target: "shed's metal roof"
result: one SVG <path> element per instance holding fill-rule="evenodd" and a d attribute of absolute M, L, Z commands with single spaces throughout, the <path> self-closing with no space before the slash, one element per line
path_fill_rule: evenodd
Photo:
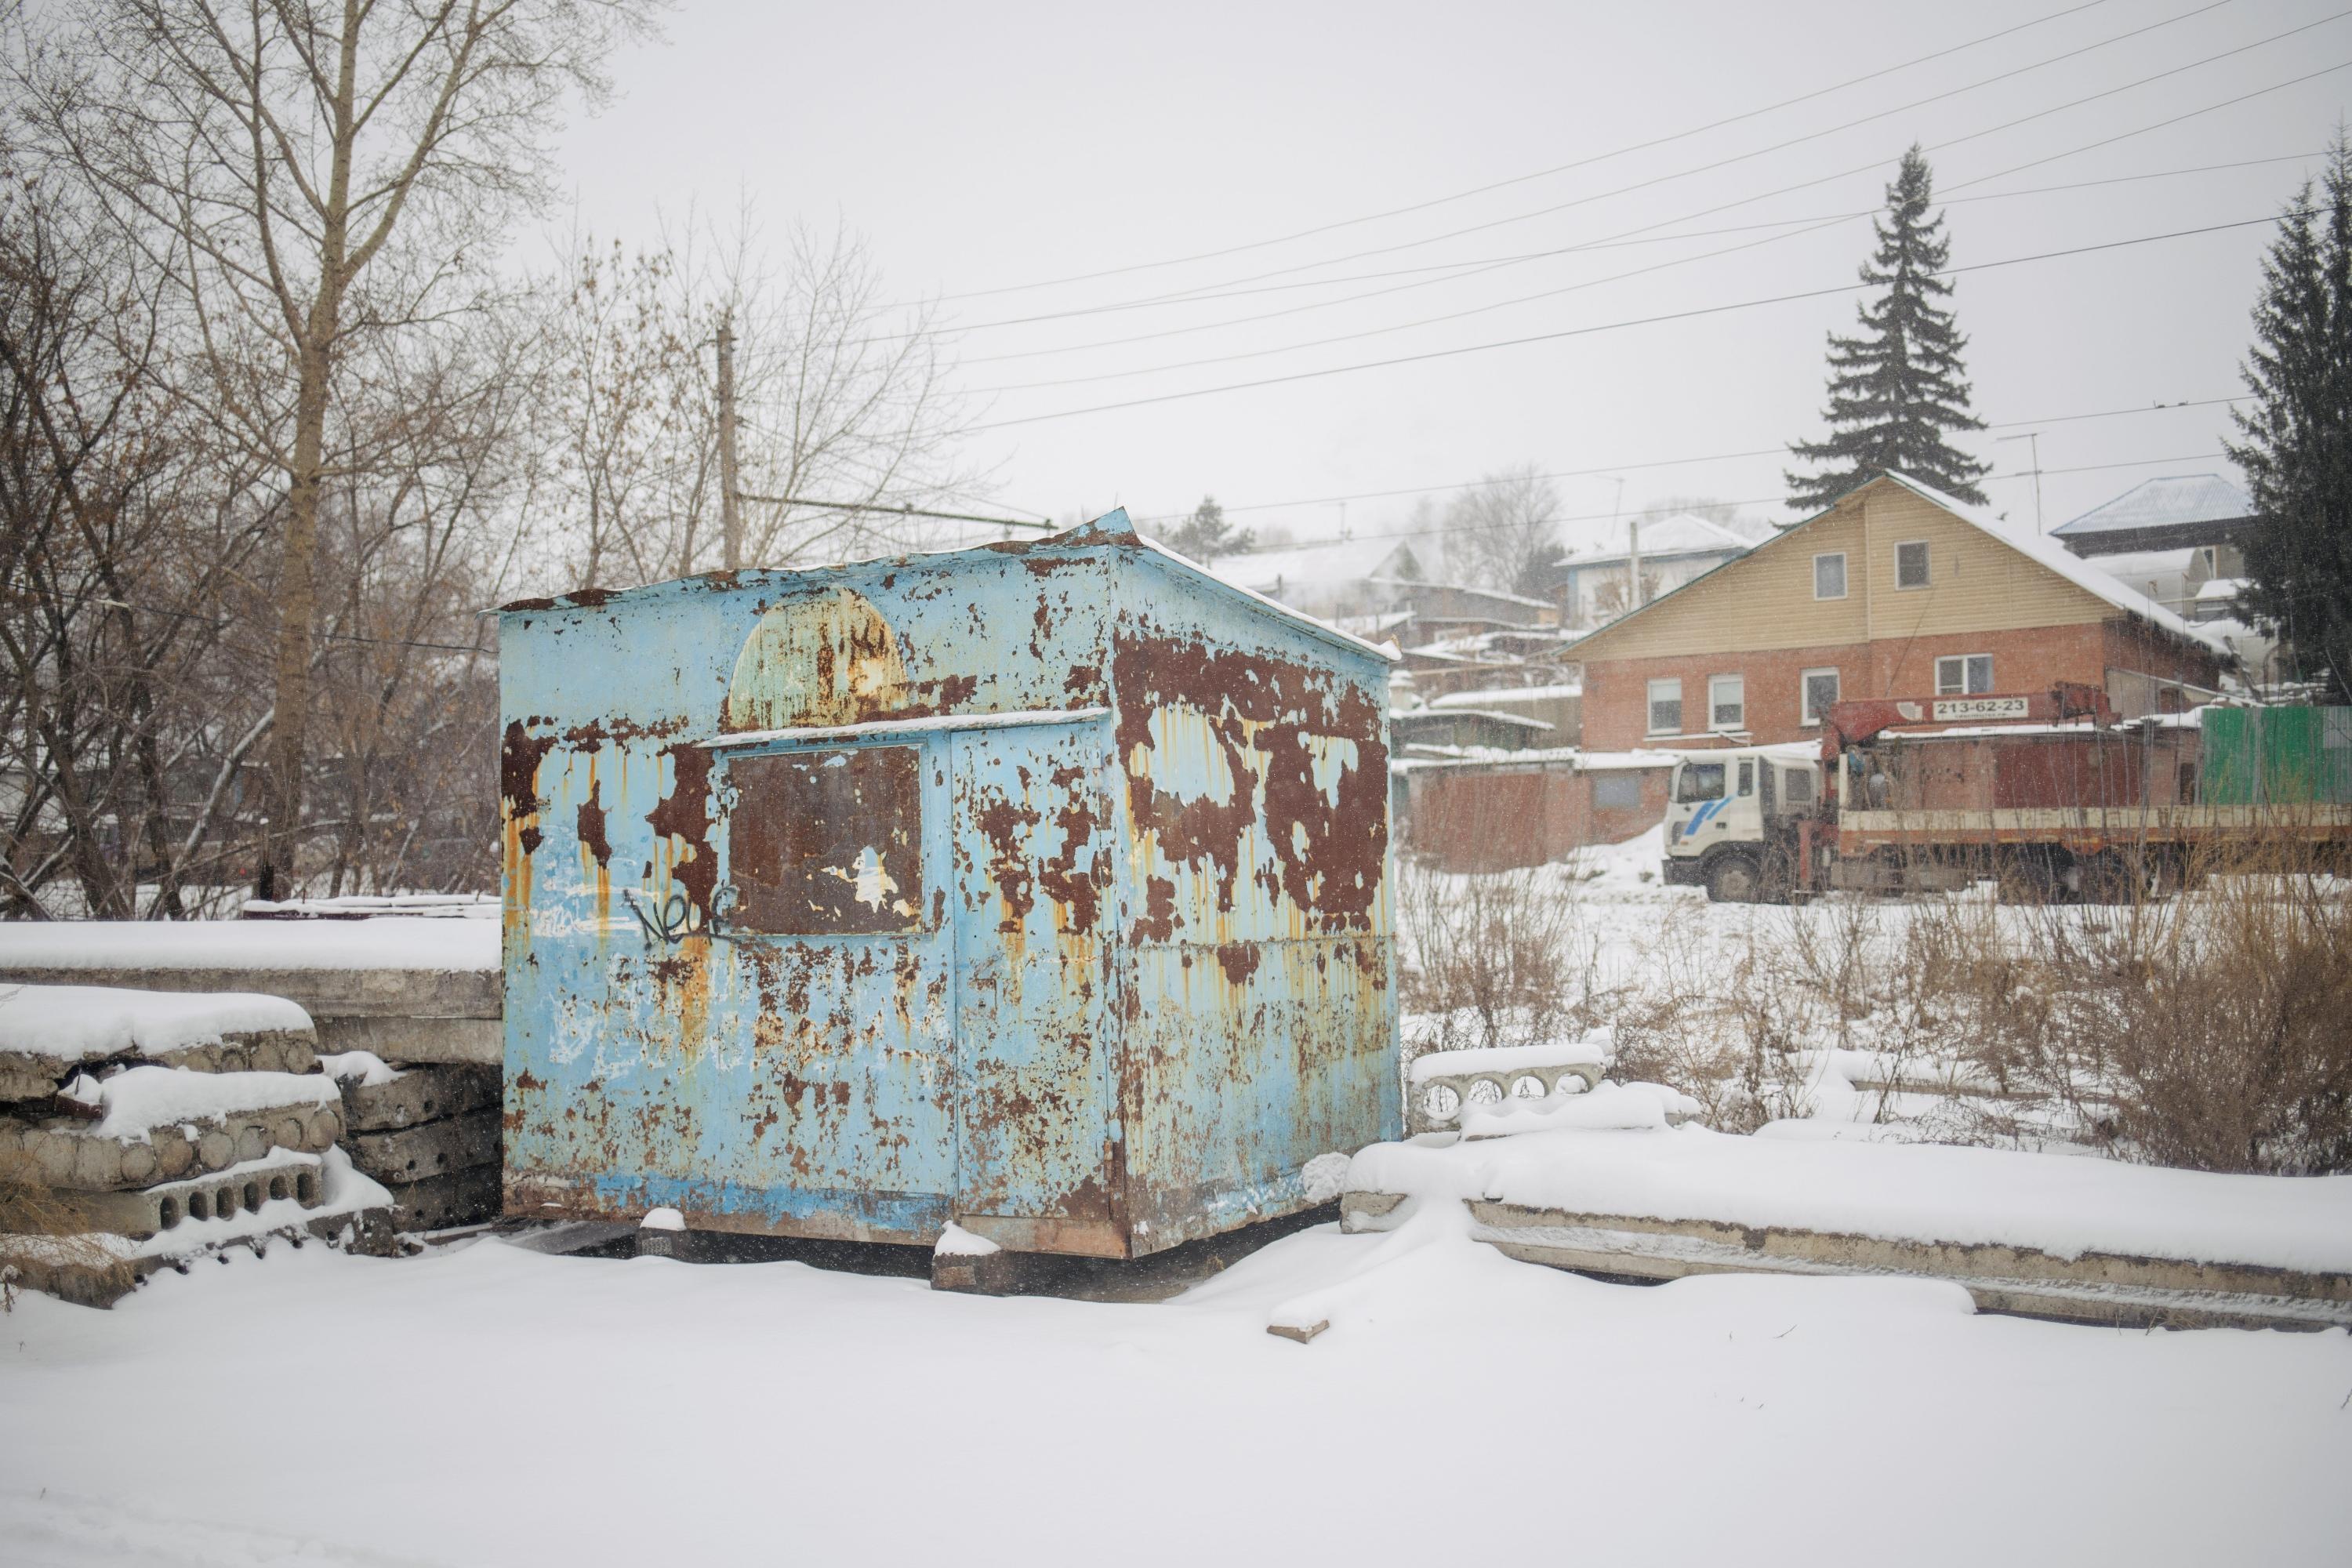
<path fill-rule="evenodd" d="M 2066 538 L 2193 523 L 2239 521 L 2252 516 L 2252 503 L 2240 486 L 2221 476 L 2209 473 L 2153 478 L 2052 531 L 2053 537 Z"/>
<path fill-rule="evenodd" d="M 1319 618 L 1216 574 L 1202 564 L 1138 533 L 1123 507 L 1077 527 L 1032 539 L 795 567 L 709 573 L 620 590 L 586 588 L 554 596 L 520 599 L 497 606 L 500 615 L 530 615 L 560 610 L 600 610 L 611 605 L 666 596 L 691 584 L 720 592 L 767 586 L 792 578 L 818 578 L 883 563 L 926 561 L 940 563 L 954 558 L 1065 551 L 1110 544 L 1136 548 L 1141 555 L 1228 595 L 1252 602 L 1264 611 L 1343 649 L 1392 665 L 1402 657 L 1391 647 L 1374 644 Z"/>

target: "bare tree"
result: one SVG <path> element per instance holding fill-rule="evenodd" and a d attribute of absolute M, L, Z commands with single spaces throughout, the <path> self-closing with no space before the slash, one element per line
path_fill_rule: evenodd
<path fill-rule="evenodd" d="M 804 503 L 919 507 L 972 492 L 980 477 L 959 466 L 952 450 L 962 413 L 948 388 L 944 348 L 926 311 L 884 306 L 880 275 L 856 237 L 793 226 L 774 253 L 761 246 L 755 216 L 745 211 L 726 229 L 692 220 L 642 252 L 574 238 L 563 274 L 540 286 L 547 395 L 535 439 L 545 456 L 533 511 L 554 518 L 561 537 L 539 552 L 562 562 L 552 586 L 619 586 L 715 568 L 722 550 L 714 338 L 723 318 L 736 331 L 739 461 L 747 562 L 768 566 L 924 545 L 936 537 L 920 521 Z"/>
<path fill-rule="evenodd" d="M 1564 554 L 1557 531 L 1562 506 L 1557 490 L 1533 463 L 1488 476 L 1454 495 L 1439 519 L 1447 575 L 1470 584 L 1532 595 L 1549 587 L 1549 570 Z"/>
<path fill-rule="evenodd" d="M 277 617 L 268 842 L 256 880 L 264 892 L 289 872 L 301 823 L 322 496 L 339 476 L 329 457 L 338 391 L 358 335 L 429 326 L 457 307 L 511 215 L 545 198 L 550 138 L 572 93 L 595 104 L 610 91 L 602 63 L 617 43 L 644 30 L 651 0 L 420 0 L 396 7 L 371 0 L 92 0 L 66 13 L 24 56 L 16 83 L 45 153 L 82 178 L 179 293 L 226 426 L 275 469 L 286 493 L 274 593 Z"/>
<path fill-rule="evenodd" d="M 153 890 L 148 912 L 183 913 L 182 892 L 229 803 L 237 769 L 268 729 L 268 713 L 239 712 L 238 681 L 223 679 L 225 658 L 250 620 L 247 576 L 269 531 L 271 498 L 258 490 L 256 468 L 205 443 L 205 426 L 170 389 L 158 298 L 109 226 L 10 165 L 0 168 L 0 740 L 8 851 L 0 866 L 0 913 L 37 917 L 53 906 L 120 918 L 138 913 L 142 883 Z"/>

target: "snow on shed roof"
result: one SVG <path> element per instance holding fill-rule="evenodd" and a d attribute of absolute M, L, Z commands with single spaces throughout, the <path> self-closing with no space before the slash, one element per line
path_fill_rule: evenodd
<path fill-rule="evenodd" d="M 1984 509 L 1969 505 L 1898 472 L 1889 471 L 1884 476 L 2021 552 L 2044 567 L 2127 614 L 2229 658 L 2235 657 L 2228 646 L 2055 542 L 2053 538 L 2018 531 Z"/>
<path fill-rule="evenodd" d="M 2221 476 L 2208 473 L 2153 478 L 2052 531 L 2053 536 L 2064 538 L 2190 523 L 2236 521 L 2252 516 L 2252 501 L 2239 486 Z"/>

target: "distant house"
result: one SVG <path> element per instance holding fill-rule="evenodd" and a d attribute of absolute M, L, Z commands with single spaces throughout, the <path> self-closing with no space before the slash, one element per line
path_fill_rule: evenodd
<path fill-rule="evenodd" d="M 1593 748 L 1790 742 L 1815 736 L 1823 709 L 1846 696 L 1958 697 L 2043 690 L 2060 679 L 2101 685 L 2123 715 L 2182 710 L 2214 697 L 2232 653 L 2222 641 L 2056 545 L 1897 473 L 1864 483 L 1824 510 L 1581 639 L 1567 650 L 1583 664 L 1582 742 Z"/>
<path fill-rule="evenodd" d="M 1525 714 L 1498 709 L 1434 706 L 1392 712 L 1391 720 L 1391 747 L 1401 752 L 1411 747 L 1463 748 L 1511 751 L 1559 743 L 1552 724 Z"/>
<path fill-rule="evenodd" d="M 1581 687 L 1572 682 L 1559 681 L 1541 686 L 1495 686 L 1475 688 L 1438 695 L 1428 703 L 1434 710 L 1474 710 L 1514 714 L 1549 725 L 1553 733 L 1540 743 L 1549 746 L 1576 745 L 1580 738 Z"/>
<path fill-rule="evenodd" d="M 1418 582 L 1426 575 L 1411 543 L 1392 539 L 1342 540 L 1222 556 L 1210 564 L 1214 576 L 1326 621 L 1380 616 L 1407 607 L 1399 584 Z"/>
<path fill-rule="evenodd" d="M 1663 518 L 1609 524 L 1607 530 L 1573 551 L 1559 568 L 1551 593 L 1565 626 L 1590 630 L 1626 613 L 1633 606 L 1631 581 L 1634 552 L 1638 548 L 1644 604 L 1752 549 L 1763 535 L 1748 533 L 1692 512 L 1680 512 Z"/>
<path fill-rule="evenodd" d="M 2195 618 L 2203 588 L 2211 581 L 2243 577 L 2243 543 L 2257 523 L 2251 500 L 2237 485 L 2217 475 L 2202 474 L 2151 479 L 2052 531 L 2051 536 L 2074 553 L 2178 614 Z"/>
<path fill-rule="evenodd" d="M 2244 490 L 2213 473 L 2150 479 L 2053 531 L 2052 537 L 2106 574 L 2226 641 L 2247 669 L 2260 679 L 2275 648 L 2275 638 L 2251 623 L 2238 604 L 2245 573 L 2244 545 L 2259 521 Z"/>

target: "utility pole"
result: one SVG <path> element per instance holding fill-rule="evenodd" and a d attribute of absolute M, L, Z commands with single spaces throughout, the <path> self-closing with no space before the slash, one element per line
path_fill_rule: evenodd
<path fill-rule="evenodd" d="M 2030 458 L 2034 491 L 2036 529 L 2038 535 L 2044 532 L 2040 468 L 2038 455 L 2038 430 L 1996 438 L 1997 443 L 2024 438 L 2029 442 Z"/>
<path fill-rule="evenodd" d="M 734 342 L 730 310 L 723 314 L 717 336 L 719 425 L 724 568 L 732 573 L 742 566 L 742 536 L 738 489 L 737 440 L 733 353 Z"/>

